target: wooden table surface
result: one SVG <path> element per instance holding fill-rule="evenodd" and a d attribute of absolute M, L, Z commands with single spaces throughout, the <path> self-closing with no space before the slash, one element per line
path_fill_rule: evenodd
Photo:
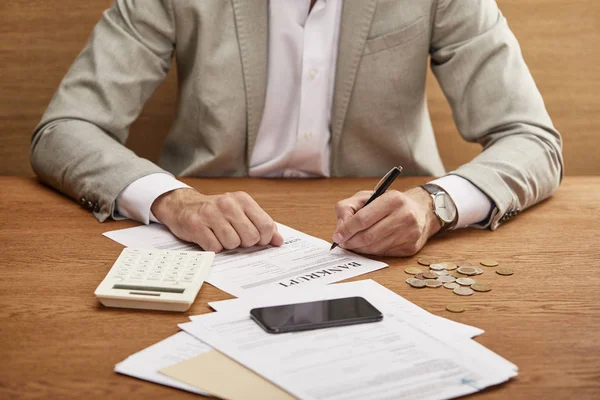
<path fill-rule="evenodd" d="M 447 233 L 433 239 L 416 258 L 384 258 L 390 267 L 355 279 L 371 278 L 432 313 L 484 329 L 486 333 L 475 340 L 520 366 L 519 376 L 507 383 L 471 396 L 484 399 L 600 399 L 600 177 L 566 177 L 555 196 L 503 225 L 495 232 L 470 229 Z M 102 236 L 103 232 L 137 225 L 130 221 L 98 223 L 91 214 L 64 196 L 28 178 L 0 177 L 0 359 L 0 398 L 102 399 L 125 398 L 138 399 L 199 398 L 192 394 L 113 373 L 113 366 L 130 355 L 177 332 L 177 324 L 186 321 L 188 316 L 210 312 L 206 302 L 226 299 L 230 296 L 207 284 L 187 313 L 177 313 L 104 308 L 92 294 L 122 250 L 122 246 Z M 206 193 L 243 190 L 252 195 L 275 220 L 329 241 L 335 226 L 333 207 L 336 201 L 375 184 L 375 179 L 275 180 L 244 179 L 191 179 L 185 181 Z M 511 277 L 498 276 L 489 267 L 481 278 L 494 286 L 492 292 L 460 297 L 445 289 L 415 290 L 406 284 L 404 268 L 417 265 L 416 259 L 425 256 L 448 260 L 467 260 L 476 262 L 484 258 L 493 258 L 517 272 Z M 425 178 L 401 178 L 392 187 L 401 190 L 425 182 Z M 464 302 L 469 309 L 460 315 L 446 312 L 445 305 Z"/>

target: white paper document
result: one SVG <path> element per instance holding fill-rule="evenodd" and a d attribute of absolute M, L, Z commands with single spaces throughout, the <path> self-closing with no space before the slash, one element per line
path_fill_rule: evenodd
<path fill-rule="evenodd" d="M 137 378 L 169 386 L 207 396 L 211 394 L 202 391 L 195 387 L 184 383 L 157 372 L 161 369 L 181 362 L 211 350 L 211 348 L 207 345 L 185 332 L 178 332 L 178 333 L 130 356 L 114 367 L 116 372 Z"/>
<path fill-rule="evenodd" d="M 257 302 L 245 299 L 216 313 L 192 317 L 193 321 L 178 326 L 297 397 L 304 399 L 440 399 L 462 396 L 505 381 L 517 374 L 515 365 L 464 336 L 466 331 L 448 331 L 449 324 L 442 331 L 439 324 L 403 304 L 405 300 L 372 281 L 360 281 L 328 286 L 313 290 L 312 297 L 306 292 L 293 293 L 294 301 L 312 301 L 331 297 L 323 292 L 336 292 L 337 297 L 363 296 L 385 315 L 381 322 L 285 334 L 268 334 L 249 318 L 248 309 L 256 305 L 267 305 L 265 297 Z M 280 299 L 275 300 L 275 304 L 282 304 Z"/>
<path fill-rule="evenodd" d="M 411 324 L 415 324 L 427 332 L 439 332 L 446 337 L 455 336 L 461 338 L 472 338 L 485 332 L 481 329 L 468 325 L 460 323 L 432 314 L 381 285 L 373 280 L 364 280 L 330 285 L 319 289 L 318 293 L 302 291 L 296 291 L 288 294 L 275 296 L 271 293 L 257 294 L 251 298 L 225 300 L 208 303 L 210 307 L 219 312 L 243 312 L 248 313 L 252 308 L 297 303 L 303 302 L 356 296 L 369 297 L 376 296 L 383 300 L 398 319 L 409 320 Z M 191 316 L 190 319 L 195 320 L 198 316 Z"/>
<path fill-rule="evenodd" d="M 267 246 L 257 246 L 245 249 L 241 248 L 216 254 L 207 282 L 226 292 L 238 297 L 257 294 L 265 291 L 287 293 L 298 288 L 309 288 L 339 281 L 384 268 L 387 264 L 369 259 L 341 249 L 329 252 L 330 243 L 278 223 L 278 228 L 284 239 L 284 243 L 281 247 Z M 164 226 L 158 224 L 153 224 L 103 233 L 109 238 L 129 247 L 187 250 L 201 250 L 198 246 L 179 240 Z"/>

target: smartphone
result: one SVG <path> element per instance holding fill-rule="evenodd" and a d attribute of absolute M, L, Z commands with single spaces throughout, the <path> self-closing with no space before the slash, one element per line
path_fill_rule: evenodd
<path fill-rule="evenodd" d="M 350 297 L 336 299 L 267 307 L 255 308 L 250 311 L 251 318 L 268 333 L 282 333 L 316 329 L 380 321 L 383 317 L 382 313 L 362 297 Z"/>

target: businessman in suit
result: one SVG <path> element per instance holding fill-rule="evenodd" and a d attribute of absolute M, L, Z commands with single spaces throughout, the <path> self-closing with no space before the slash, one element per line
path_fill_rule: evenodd
<path fill-rule="evenodd" d="M 466 0 L 311 0 L 299 1 L 258 0 L 202 1 L 170 0 L 116 0 L 95 28 L 88 43 L 60 85 L 32 138 L 31 163 L 39 178 L 72 197 L 91 210 L 100 222 L 110 217 L 163 222 L 175 235 L 214 251 L 258 244 L 281 245 L 282 239 L 273 221 L 249 195 L 238 192 L 207 196 L 178 181 L 174 176 L 328 177 L 333 176 L 382 176 L 394 165 L 403 165 L 405 175 L 441 176 L 428 184 L 404 192 L 390 191 L 362 210 L 370 192 L 363 191 L 335 205 L 338 224 L 333 238 L 341 247 L 363 253 L 402 256 L 415 254 L 438 231 L 469 226 L 494 229 L 524 209 L 552 195 L 562 178 L 561 136 L 553 126 L 540 95 L 520 53 L 519 45 L 494 1 Z M 158 84 L 165 78 L 175 55 L 180 86 L 177 115 L 157 165 L 139 157 L 123 146 L 129 128 Z M 438 154 L 426 104 L 425 81 L 428 61 L 452 108 L 454 119 L 463 139 L 483 145 L 477 158 L 447 174 Z"/>

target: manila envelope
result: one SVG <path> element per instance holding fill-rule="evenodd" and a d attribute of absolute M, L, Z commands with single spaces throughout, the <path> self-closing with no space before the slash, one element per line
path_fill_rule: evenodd
<path fill-rule="evenodd" d="M 164 368 L 159 372 L 180 381 L 202 389 L 217 397 L 228 400 L 262 400 L 266 399 L 281 400 L 293 400 L 295 397 L 221 353 L 211 350 L 183 362 Z"/>

